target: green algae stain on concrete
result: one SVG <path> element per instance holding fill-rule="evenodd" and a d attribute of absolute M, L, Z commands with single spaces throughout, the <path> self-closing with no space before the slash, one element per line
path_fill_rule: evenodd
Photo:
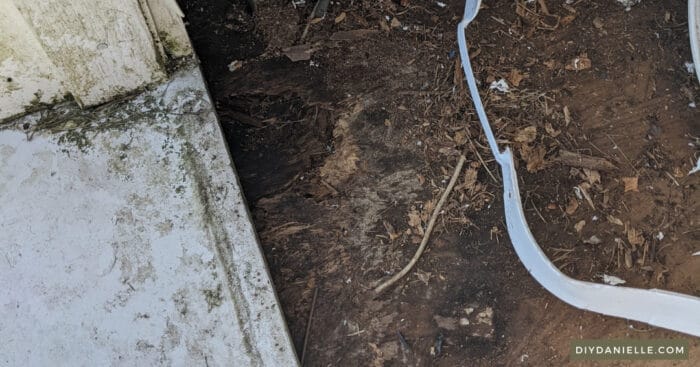
<path fill-rule="evenodd" d="M 208 306 L 208 311 L 210 312 L 216 307 L 221 306 L 223 302 L 222 289 L 222 285 L 218 284 L 216 289 L 204 289 L 202 292 L 205 298 L 205 300 Z"/>

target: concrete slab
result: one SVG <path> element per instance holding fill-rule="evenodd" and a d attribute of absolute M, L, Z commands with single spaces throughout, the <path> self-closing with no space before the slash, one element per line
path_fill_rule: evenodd
<path fill-rule="evenodd" d="M 231 366 L 296 366 L 297 360 L 224 140 L 199 70 L 191 66 L 170 81 L 128 102 L 114 103 L 93 111 L 81 111 L 73 106 L 61 106 L 0 126 L 0 345 L 0 364 L 12 366 L 62 365 L 83 366 L 134 365 Z"/>

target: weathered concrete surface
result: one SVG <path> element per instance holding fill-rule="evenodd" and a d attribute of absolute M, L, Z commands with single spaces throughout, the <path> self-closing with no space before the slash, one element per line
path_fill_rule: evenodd
<path fill-rule="evenodd" d="M 98 366 L 121 365 L 241 366 L 293 366 L 298 364 L 224 141 L 198 69 L 190 69 L 169 82 L 129 103 L 108 106 L 94 112 L 62 107 L 32 115 L 0 127 L 0 343 L 0 364 L 11 366 L 40 365 Z"/>

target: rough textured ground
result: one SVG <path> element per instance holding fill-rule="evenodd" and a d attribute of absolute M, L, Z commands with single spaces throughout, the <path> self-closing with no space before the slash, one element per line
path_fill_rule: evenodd
<path fill-rule="evenodd" d="M 241 1 L 182 0 L 191 35 L 213 93 L 297 350 L 301 352 L 314 291 L 319 289 L 305 358 L 306 365 L 505 365 L 576 365 L 568 360 L 569 341 L 581 338 L 686 338 L 680 334 L 573 309 L 543 291 L 521 266 L 505 232 L 498 168 L 485 145 L 458 65 L 455 29 L 463 8 L 462 1 L 445 1 L 445 8 L 432 1 L 345 1 L 331 4 L 324 19 L 312 23 L 304 43 L 299 42 L 313 4 L 295 5 L 285 1 L 261 1 L 254 16 Z M 700 296 L 700 257 L 690 256 L 700 249 L 698 221 L 700 175 L 686 175 L 698 155 L 700 113 L 689 104 L 699 102 L 700 86 L 684 65 L 690 58 L 685 1 L 645 1 L 627 11 L 613 1 L 546 1 L 527 4 L 523 1 L 487 1 L 468 34 L 470 50 L 487 109 L 500 140 L 517 151 L 522 194 L 531 229 L 547 254 L 564 272 L 579 279 L 599 282 L 602 274 L 619 276 L 632 286 L 667 289 Z M 398 270 L 412 257 L 431 211 L 445 187 L 460 153 L 469 159 L 425 253 L 412 273 L 380 297 L 372 298 L 370 289 Z M 563 164 L 558 157 L 565 151 L 593 156 L 613 164 L 613 169 L 590 169 Z M 502 78 L 511 86 L 507 94 L 487 89 L 487 85 Z M 457 326 L 464 316 L 472 321 L 469 327 Z M 695 361 L 657 365 L 695 365 L 698 357 Z M 690 338 L 693 355 L 699 340 Z M 605 365 L 636 365 L 624 361 Z"/>

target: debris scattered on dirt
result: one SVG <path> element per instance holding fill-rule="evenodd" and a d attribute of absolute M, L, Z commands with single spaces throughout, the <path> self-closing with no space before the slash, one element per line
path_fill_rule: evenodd
<path fill-rule="evenodd" d="M 693 253 L 693 256 L 700 256 L 700 251 Z"/>
<path fill-rule="evenodd" d="M 619 285 L 624 284 L 627 282 L 626 281 L 616 276 L 613 276 L 605 274 L 601 276 L 601 277 L 604 283 L 610 285 L 616 286 Z"/>

